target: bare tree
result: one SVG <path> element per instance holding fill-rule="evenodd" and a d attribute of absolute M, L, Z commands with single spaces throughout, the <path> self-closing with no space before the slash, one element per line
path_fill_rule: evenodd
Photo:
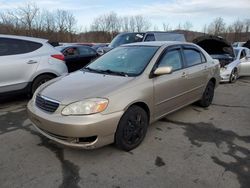
<path fill-rule="evenodd" d="M 130 18 L 129 23 L 129 27 L 131 32 L 135 32 L 136 30 L 136 22 L 133 16 L 131 17 Z"/>
<path fill-rule="evenodd" d="M 29 34 L 32 35 L 32 29 L 34 26 L 36 17 L 37 17 L 39 10 L 39 9 L 36 5 L 32 3 L 29 3 L 22 7 L 19 7 L 16 11 L 16 15 L 20 17 L 19 18 L 20 21 L 26 29 L 28 29 Z"/>
<path fill-rule="evenodd" d="M 245 27 L 245 32 L 250 32 L 250 19 L 245 19 L 244 23 Z"/>
<path fill-rule="evenodd" d="M 55 16 L 53 15 L 54 14 L 46 10 L 44 10 L 42 14 L 42 17 L 44 21 L 44 30 L 49 33 L 50 33 L 56 30 L 56 27 Z"/>
<path fill-rule="evenodd" d="M 204 25 L 202 30 L 204 35 L 208 33 L 207 29 L 208 31 L 207 26 L 206 24 Z"/>
<path fill-rule="evenodd" d="M 67 31 L 66 22 L 67 16 L 67 12 L 64 10 L 57 10 L 56 12 L 55 23 L 56 21 L 57 30 L 60 32 L 65 32 Z"/>
<path fill-rule="evenodd" d="M 127 32 L 130 30 L 129 25 L 129 17 L 127 16 L 123 17 L 121 19 L 121 27 L 122 31 Z"/>
<path fill-rule="evenodd" d="M 226 31 L 226 25 L 223 19 L 224 18 L 219 17 L 215 19 L 208 27 L 208 32 L 209 34 L 220 35 Z"/>
<path fill-rule="evenodd" d="M 168 24 L 170 23 L 167 23 L 163 22 L 162 25 L 164 31 L 170 31 L 171 29 L 170 25 Z"/>
<path fill-rule="evenodd" d="M 183 24 L 183 29 L 188 31 L 189 30 L 193 27 L 193 24 L 191 22 L 187 21 Z"/>
<path fill-rule="evenodd" d="M 134 17 L 136 29 L 137 32 L 147 31 L 150 27 L 151 25 L 150 21 L 144 17 L 140 15 L 138 15 Z"/>
<path fill-rule="evenodd" d="M 234 41 L 239 41 L 241 37 L 241 33 L 243 32 L 244 27 L 244 23 L 238 19 L 239 20 L 234 21 L 232 25 L 231 26 L 233 30 L 234 34 Z"/>

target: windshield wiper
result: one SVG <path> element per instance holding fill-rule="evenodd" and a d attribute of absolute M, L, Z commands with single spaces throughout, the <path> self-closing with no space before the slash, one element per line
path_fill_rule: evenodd
<path fill-rule="evenodd" d="M 85 67 L 85 68 L 82 69 L 85 70 L 83 69 L 87 70 L 91 72 L 102 73 L 103 73 L 116 75 L 128 77 L 128 74 L 124 73 L 126 72 L 113 71 L 109 69 L 105 70 L 95 69 L 93 69 L 89 67 Z"/>
<path fill-rule="evenodd" d="M 117 71 L 113 71 L 109 69 L 105 70 L 102 70 L 103 73 L 113 74 L 116 75 L 128 77 L 128 74 L 124 72 Z"/>
<path fill-rule="evenodd" d="M 93 69 L 89 67 L 85 67 L 81 70 L 87 70 L 91 72 L 95 72 L 99 73 L 103 71 L 101 71 L 96 69 Z"/>

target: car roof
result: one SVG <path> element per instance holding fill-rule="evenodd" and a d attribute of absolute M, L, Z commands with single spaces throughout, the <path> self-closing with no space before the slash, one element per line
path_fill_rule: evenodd
<path fill-rule="evenodd" d="M 142 42 L 132 43 L 121 45 L 124 46 L 154 46 L 159 47 L 164 46 L 177 45 L 181 45 L 190 44 L 194 46 L 196 46 L 195 44 L 187 42 L 173 41 L 151 41 L 147 42 Z"/>
<path fill-rule="evenodd" d="M 0 34 L 0 37 L 5 38 L 17 39 L 26 40 L 34 42 L 45 43 L 49 41 L 47 39 L 37 38 L 24 36 L 10 35 Z"/>
<path fill-rule="evenodd" d="M 92 49 L 90 46 L 84 45 L 79 45 L 75 44 L 77 45 L 66 45 L 56 46 L 55 48 L 65 49 L 68 48 L 83 47 L 91 48 Z"/>

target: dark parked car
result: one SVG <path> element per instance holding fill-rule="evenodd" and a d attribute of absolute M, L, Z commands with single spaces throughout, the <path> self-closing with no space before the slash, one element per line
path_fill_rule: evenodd
<path fill-rule="evenodd" d="M 78 45 L 74 45 L 70 46 L 59 46 L 55 48 L 57 49 L 63 53 L 65 57 L 65 61 L 68 68 L 68 71 L 71 72 L 78 70 L 82 68 L 93 60 L 97 58 L 98 56 L 97 52 L 95 50 L 88 46 Z"/>
<path fill-rule="evenodd" d="M 186 40 L 184 35 L 182 34 L 167 32 L 151 31 L 149 32 L 126 32 L 118 34 L 111 42 L 107 47 L 101 47 L 97 49 L 98 54 L 101 55 L 121 45 L 131 43 L 140 42 L 159 41 L 178 41 L 185 42 Z"/>

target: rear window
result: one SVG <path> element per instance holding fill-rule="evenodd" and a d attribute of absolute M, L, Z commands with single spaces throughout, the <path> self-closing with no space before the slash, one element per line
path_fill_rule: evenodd
<path fill-rule="evenodd" d="M 23 54 L 32 52 L 42 47 L 42 44 L 40 43 L 23 40 L 17 39 L 4 38 L 0 38 L 0 56 L 11 55 Z"/>

